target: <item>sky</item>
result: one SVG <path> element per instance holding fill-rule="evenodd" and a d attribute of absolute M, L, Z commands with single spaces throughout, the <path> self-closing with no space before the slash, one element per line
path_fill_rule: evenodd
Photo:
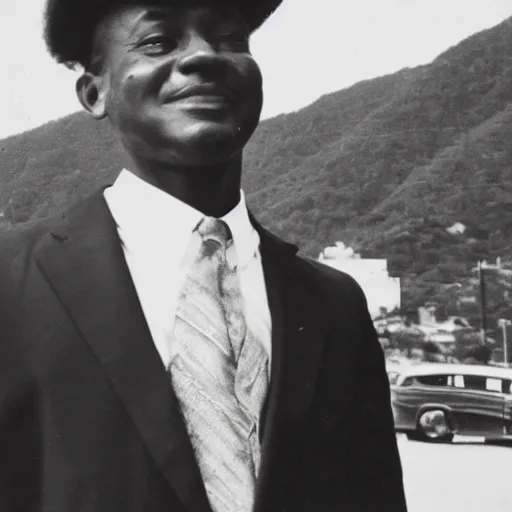
<path fill-rule="evenodd" d="M 321 95 L 347 87 L 358 81 L 394 72 L 403 68 L 428 63 L 445 50 L 472 34 L 495 25 L 512 15 L 512 2 L 506 0 L 284 0 L 283 5 L 252 37 L 252 51 L 263 72 L 265 100 L 262 117 L 266 118 L 298 109 L 314 101 Z M 2 67 L 0 83 L 1 112 L 0 119 L 0 138 L 21 132 L 80 109 L 74 86 L 78 74 L 53 62 L 46 51 L 42 37 L 42 14 L 45 0 L 30 0 L 31 11 L 27 9 L 28 2 L 3 2 L 0 12 L 0 52 Z"/>

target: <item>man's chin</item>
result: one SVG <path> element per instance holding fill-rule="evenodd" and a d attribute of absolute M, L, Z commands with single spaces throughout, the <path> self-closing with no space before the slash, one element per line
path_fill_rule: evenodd
<path fill-rule="evenodd" d="M 191 137 L 184 140 L 168 140 L 157 149 L 153 147 L 153 151 L 148 151 L 154 155 L 147 154 L 148 159 L 154 159 L 167 164 L 175 164 L 180 167 L 183 166 L 187 167 L 216 165 L 229 162 L 243 151 L 244 143 L 239 141 L 235 135 L 220 134 L 216 132 L 200 136 Z"/>
<path fill-rule="evenodd" d="M 240 133 L 240 123 L 233 117 L 228 115 L 220 116 L 213 115 L 194 119 L 188 119 L 181 124 L 179 133 L 179 137 L 183 139 L 189 139 L 193 140 L 213 137 L 222 138 L 229 138 L 238 137 Z"/>
<path fill-rule="evenodd" d="M 196 123 L 192 126 L 183 129 L 179 136 L 169 136 L 167 146 L 179 147 L 181 153 L 186 154 L 203 155 L 204 158 L 225 158 L 237 153 L 242 150 L 250 135 L 244 134 L 235 123 L 231 122 L 217 123 L 201 121 Z"/>

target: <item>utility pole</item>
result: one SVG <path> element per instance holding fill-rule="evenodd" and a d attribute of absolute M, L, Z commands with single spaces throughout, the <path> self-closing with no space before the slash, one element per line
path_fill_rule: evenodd
<path fill-rule="evenodd" d="M 480 300 L 481 322 L 481 340 L 482 344 L 486 345 L 487 316 L 486 311 L 486 293 L 484 268 L 484 262 L 480 259 L 478 263 L 478 267 L 480 290 Z"/>
<path fill-rule="evenodd" d="M 511 321 L 507 319 L 500 318 L 498 321 L 498 325 L 502 327 L 503 352 L 503 356 L 504 362 L 508 367 L 509 359 L 508 354 L 507 331 L 507 326 L 508 326 L 512 325 L 512 321 Z"/>

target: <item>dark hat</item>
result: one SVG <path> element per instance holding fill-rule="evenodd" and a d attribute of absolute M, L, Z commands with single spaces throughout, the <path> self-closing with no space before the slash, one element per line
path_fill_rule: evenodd
<path fill-rule="evenodd" d="M 91 55 L 94 30 L 97 24 L 107 12 L 118 6 L 143 4 L 156 5 L 178 5 L 182 6 L 207 4 L 214 5 L 231 5 L 237 7 L 245 17 L 251 33 L 257 29 L 272 13 L 282 2 L 282 0 L 47 0 L 46 8 L 44 16 L 44 37 L 50 53 L 58 62 L 66 64 L 69 68 L 78 65 L 87 66 Z"/>

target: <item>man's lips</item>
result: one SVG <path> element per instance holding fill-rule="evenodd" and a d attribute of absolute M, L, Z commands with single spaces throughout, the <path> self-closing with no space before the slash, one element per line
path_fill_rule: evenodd
<path fill-rule="evenodd" d="M 214 106 L 227 106 L 231 104 L 224 96 L 214 95 L 202 95 L 192 95 L 181 98 L 175 101 L 187 105 Z"/>
<path fill-rule="evenodd" d="M 190 102 L 195 102 L 221 104 L 232 103 L 234 100 L 234 95 L 226 88 L 215 85 L 208 85 L 192 85 L 181 89 L 169 95 L 166 99 L 166 103 L 170 103 L 185 100 L 190 100 Z"/>

